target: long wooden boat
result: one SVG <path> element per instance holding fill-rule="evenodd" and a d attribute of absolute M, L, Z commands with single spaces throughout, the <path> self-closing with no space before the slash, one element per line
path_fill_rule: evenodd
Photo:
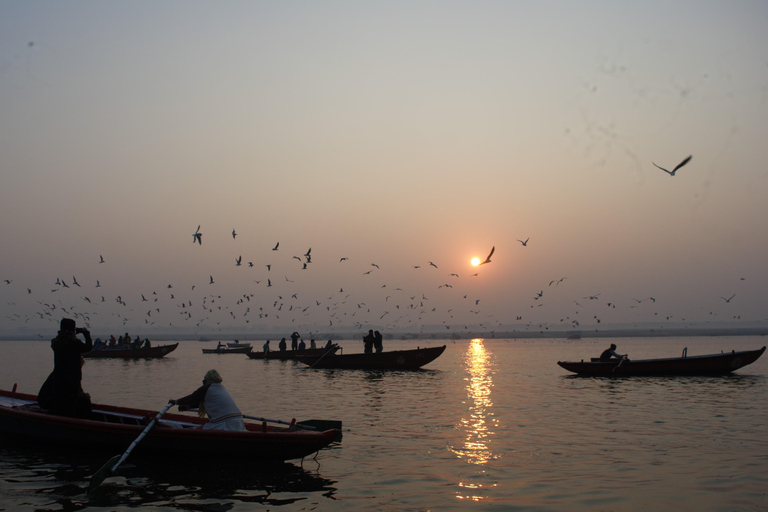
<path fill-rule="evenodd" d="M 141 358 L 161 358 L 173 351 L 177 348 L 178 343 L 163 345 L 146 348 L 111 348 L 107 347 L 83 353 L 83 357 L 88 358 L 120 358 L 124 359 Z"/>
<path fill-rule="evenodd" d="M 252 349 L 251 345 L 246 347 L 232 348 L 228 348 L 224 347 L 212 349 L 202 349 L 203 354 L 246 354 L 251 353 Z"/>
<path fill-rule="evenodd" d="M 297 360 L 313 368 L 324 369 L 354 369 L 377 370 L 416 370 L 433 361 L 443 353 L 447 346 L 443 345 L 438 347 L 422 348 L 367 354 L 340 354 L 331 352 L 327 354 L 310 356 L 296 356 Z"/>
<path fill-rule="evenodd" d="M 233 341 L 235 342 L 228 342 L 227 345 L 228 348 L 236 348 L 251 347 L 251 343 L 247 342 L 240 342 L 237 340 Z"/>
<path fill-rule="evenodd" d="M 325 350 L 322 347 L 313 349 L 277 351 L 270 351 L 266 353 L 262 352 L 251 352 L 247 354 L 249 358 L 253 359 L 284 360 L 295 360 L 299 356 L 321 356 Z"/>
<path fill-rule="evenodd" d="M 246 422 L 247 432 L 204 430 L 200 427 L 209 420 L 178 414 L 167 413 L 136 447 L 133 454 L 187 456 L 196 459 L 208 457 L 260 461 L 282 461 L 301 458 L 314 453 L 327 446 L 340 435 L 340 431 L 333 429 L 324 431 L 294 430 L 257 423 Z M 64 446 L 82 446 L 90 450 L 99 449 L 110 450 L 119 455 L 134 441 L 157 411 L 93 404 L 92 419 L 79 419 L 53 415 L 39 408 L 36 396 L 8 391 L 0 390 L 0 435 L 14 437 L 37 443 Z"/>
<path fill-rule="evenodd" d="M 626 359 L 622 360 L 613 359 L 603 363 L 594 357 L 591 361 L 571 362 L 560 362 L 556 364 L 567 370 L 585 376 L 617 377 L 622 376 L 713 375 L 725 375 L 756 361 L 766 350 L 765 346 L 758 350 L 725 352 L 718 354 L 687 356 L 687 348 L 682 357 L 657 359 L 635 360 Z"/>

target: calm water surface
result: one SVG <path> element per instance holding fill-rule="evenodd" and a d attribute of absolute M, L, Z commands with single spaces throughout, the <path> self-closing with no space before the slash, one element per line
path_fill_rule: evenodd
<path fill-rule="evenodd" d="M 102 454 L 45 450 L 0 440 L 0 510 L 192 510 L 197 511 L 302 510 L 696 510 L 731 511 L 768 510 L 768 357 L 725 377 L 595 379 L 572 377 L 555 364 L 559 360 L 579 360 L 598 355 L 612 341 L 633 358 L 674 357 L 686 346 L 690 355 L 761 348 L 765 337 L 592 340 L 557 340 L 387 341 L 385 349 L 448 344 L 447 352 L 421 372 L 377 372 L 312 370 L 293 362 L 249 360 L 245 355 L 203 355 L 201 349 L 216 343 L 182 342 L 176 351 L 162 360 L 87 360 L 82 384 L 96 402 L 159 410 L 167 401 L 195 390 L 207 369 L 216 368 L 244 413 L 278 419 L 336 419 L 344 422 L 344 439 L 313 458 L 265 468 L 258 463 L 181 465 L 165 459 L 133 459 L 89 499 L 85 493 L 90 475 L 109 459 Z M 32 342 L 0 342 L 0 388 L 35 393 L 53 366 L 49 341 Z M 361 352 L 361 342 L 342 341 L 347 352 Z"/>

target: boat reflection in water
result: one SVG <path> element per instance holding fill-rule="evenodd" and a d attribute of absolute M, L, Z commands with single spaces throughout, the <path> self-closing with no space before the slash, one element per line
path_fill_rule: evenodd
<path fill-rule="evenodd" d="M 450 447 L 451 451 L 470 464 L 481 466 L 498 457 L 491 450 L 492 439 L 498 426 L 498 420 L 494 418 L 492 411 L 493 404 L 491 394 L 493 385 L 491 355 L 485 348 L 483 339 L 473 339 L 470 343 L 464 361 L 464 366 L 468 375 L 466 388 L 469 408 L 466 416 L 461 419 L 457 429 L 464 434 L 464 442 L 462 447 Z M 458 493 L 457 498 L 475 501 L 482 501 L 485 497 L 479 495 L 480 489 L 484 487 L 495 487 L 495 483 L 486 481 L 473 475 L 470 479 L 476 482 L 471 482 L 464 478 L 458 485 L 464 489 Z"/>

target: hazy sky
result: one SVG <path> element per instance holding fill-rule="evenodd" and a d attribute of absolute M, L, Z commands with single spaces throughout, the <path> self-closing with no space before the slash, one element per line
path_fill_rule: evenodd
<path fill-rule="evenodd" d="M 49 336 L 62 316 L 77 313 L 99 334 L 177 328 L 207 330 L 231 326 L 254 332 L 278 325 L 302 331 L 374 326 L 390 329 L 445 323 L 447 334 L 475 324 L 570 324 L 586 330 L 610 323 L 756 321 L 768 319 L 768 200 L 768 4 L 764 2 L 649 1 L 637 2 L 188 2 L 0 1 L 0 238 L 0 307 L 4 330 L 28 329 Z M 672 178 L 651 163 L 670 169 L 690 154 L 693 159 Z M 473 269 L 470 257 L 485 258 L 495 245 L 492 262 Z M 199 224 L 203 245 L 192 243 Z"/>

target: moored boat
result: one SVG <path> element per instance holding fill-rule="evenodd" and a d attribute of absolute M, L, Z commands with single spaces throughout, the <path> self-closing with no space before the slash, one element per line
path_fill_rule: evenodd
<path fill-rule="evenodd" d="M 333 429 L 325 431 L 295 430 L 246 422 L 247 432 L 205 430 L 200 427 L 209 420 L 184 415 L 167 413 L 136 447 L 134 454 L 189 456 L 195 459 L 210 457 L 218 459 L 239 459 L 257 461 L 282 461 L 301 458 L 314 453 L 330 444 L 340 435 L 340 431 Z M 125 450 L 145 428 L 148 420 L 157 415 L 157 411 L 93 404 L 91 419 L 80 419 L 53 415 L 39 408 L 36 396 L 0 390 L 0 435 L 20 438 L 37 443 L 70 446 L 76 445 L 94 449 L 110 450 L 119 453 Z"/>
<path fill-rule="evenodd" d="M 120 358 L 124 359 L 141 358 L 161 358 L 173 351 L 177 348 L 178 343 L 163 345 L 145 348 L 133 348 L 119 347 L 115 348 L 107 347 L 103 347 L 89 352 L 83 353 L 83 357 L 88 358 Z"/>
<path fill-rule="evenodd" d="M 324 353 L 324 348 L 316 348 L 314 349 L 295 350 L 260 352 L 250 352 L 247 354 L 249 358 L 253 359 L 284 360 L 295 360 L 299 356 L 320 356 Z"/>
<path fill-rule="evenodd" d="M 228 348 L 238 348 L 251 347 L 251 343 L 247 342 L 240 342 L 237 340 L 233 341 L 235 342 L 228 342 L 227 345 Z"/>
<path fill-rule="evenodd" d="M 324 369 L 355 369 L 378 370 L 416 370 L 433 361 L 443 353 L 446 345 L 437 347 L 423 348 L 376 353 L 338 354 L 333 351 L 326 354 L 309 356 L 296 356 L 297 360 L 313 368 Z"/>
<path fill-rule="evenodd" d="M 605 362 L 593 357 L 591 361 L 569 362 L 560 362 L 556 364 L 567 370 L 582 376 L 596 376 L 609 377 L 632 376 L 721 375 L 730 373 L 754 362 L 767 350 L 765 346 L 759 350 L 725 352 L 718 354 L 687 356 L 687 348 L 684 352 L 682 357 L 638 360 L 624 359 L 613 359 Z"/>

